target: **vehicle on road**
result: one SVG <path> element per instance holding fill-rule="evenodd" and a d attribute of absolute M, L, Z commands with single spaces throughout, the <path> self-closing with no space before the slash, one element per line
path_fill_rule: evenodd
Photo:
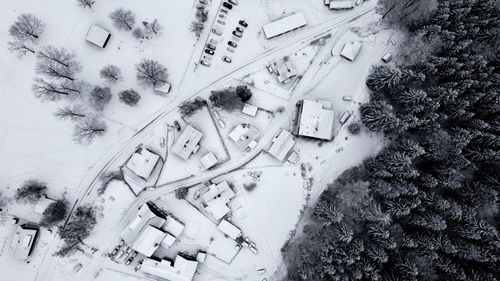
<path fill-rule="evenodd" d="M 209 67 L 211 65 L 210 62 L 209 62 L 205 60 L 201 60 L 200 63 L 202 65 Z"/>
<path fill-rule="evenodd" d="M 233 5 L 238 5 L 238 0 L 228 0 L 229 3 Z"/>
<path fill-rule="evenodd" d="M 222 59 L 223 61 L 227 63 L 231 63 L 232 61 L 232 59 L 231 58 L 227 56 L 223 56 Z"/>
<path fill-rule="evenodd" d="M 337 151 L 337 153 L 341 151 L 343 151 L 343 147 L 341 147 L 335 150 L 336 153 Z"/>
<path fill-rule="evenodd" d="M 247 26 L 248 28 L 248 23 L 244 20 L 240 20 L 239 23 L 240 25 L 246 28 Z"/>
<path fill-rule="evenodd" d="M 214 51 L 210 49 L 205 49 L 205 53 L 212 55 L 214 55 Z"/>
<path fill-rule="evenodd" d="M 242 36 L 242 33 L 235 30 L 232 32 L 233 35 L 239 38 L 243 37 Z"/>
<path fill-rule="evenodd" d="M 244 30 L 240 27 L 236 27 L 235 30 L 241 33 L 243 33 Z"/>
<path fill-rule="evenodd" d="M 205 46 L 209 49 L 215 51 L 216 50 L 216 46 L 209 43 Z"/>
<path fill-rule="evenodd" d="M 223 8 L 224 7 L 230 10 L 233 8 L 233 5 L 227 2 L 223 2 L 222 6 L 223 4 Z"/>
<path fill-rule="evenodd" d="M 232 41 L 228 41 L 228 45 L 234 48 L 238 47 L 237 46 L 237 44 Z"/>
<path fill-rule="evenodd" d="M 179 131 L 181 130 L 181 127 L 178 121 L 174 121 L 174 125 L 178 132 Z"/>
<path fill-rule="evenodd" d="M 212 33 L 213 33 L 219 36 L 222 35 L 222 32 L 219 30 L 215 28 L 212 29 Z"/>
<path fill-rule="evenodd" d="M 165 145 L 166 141 L 164 137 L 161 137 L 160 140 L 160 147 L 163 147 L 161 148 L 165 147 Z"/>

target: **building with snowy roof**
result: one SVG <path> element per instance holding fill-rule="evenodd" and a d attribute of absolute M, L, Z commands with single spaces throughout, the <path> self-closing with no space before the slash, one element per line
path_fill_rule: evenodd
<path fill-rule="evenodd" d="M 203 170 L 206 170 L 212 167 L 218 163 L 218 160 L 216 156 L 213 152 L 209 152 L 200 159 L 200 163 L 202 167 Z"/>
<path fill-rule="evenodd" d="M 105 48 L 111 36 L 110 32 L 101 27 L 97 25 L 93 24 L 89 29 L 86 36 L 86 40 L 91 43 L 101 48 Z"/>
<path fill-rule="evenodd" d="M 253 126 L 249 124 L 240 124 L 236 127 L 230 132 L 229 137 L 241 150 L 253 149 L 257 144 L 258 139 L 260 135 L 259 131 Z"/>
<path fill-rule="evenodd" d="M 126 166 L 135 174 L 145 180 L 147 180 L 151 174 L 159 160 L 160 156 L 156 154 L 147 149 L 143 148 L 139 148 L 135 153 L 134 152 L 128 161 L 127 160 Z"/>
<path fill-rule="evenodd" d="M 236 240 L 241 234 L 242 233 L 241 230 L 226 220 L 224 219 L 219 223 L 218 228 L 220 230 L 224 233 L 229 237 L 234 240 Z"/>
<path fill-rule="evenodd" d="M 362 45 L 361 42 L 357 41 L 353 41 L 355 42 L 346 43 L 341 51 L 340 55 L 345 58 L 351 61 L 354 61 L 358 54 L 360 50 Z"/>
<path fill-rule="evenodd" d="M 191 154 L 196 153 L 200 147 L 199 143 L 203 136 L 203 133 L 196 129 L 191 125 L 187 125 L 175 143 L 172 148 L 172 152 L 181 158 L 187 160 Z"/>
<path fill-rule="evenodd" d="M 334 112 L 331 108 L 331 103 L 326 101 L 301 100 L 296 104 L 297 108 L 293 133 L 296 135 L 326 140 L 331 140 L 333 135 Z"/>
<path fill-rule="evenodd" d="M 16 230 L 11 242 L 9 249 L 11 256 L 15 259 L 22 260 L 26 260 L 30 255 L 38 232 L 38 228 L 33 226 L 23 225 L 17 225 Z"/>
<path fill-rule="evenodd" d="M 194 277 L 199 263 L 198 259 L 203 261 L 202 257 L 192 260 L 186 258 L 180 255 L 176 255 L 175 261 L 171 261 L 164 259 L 159 261 L 154 259 L 146 258 L 142 263 L 140 268 L 144 273 L 158 277 L 166 280 L 173 281 L 191 281 Z M 197 255 L 203 254 L 202 252 Z"/>
<path fill-rule="evenodd" d="M 224 181 L 218 184 L 213 184 L 209 187 L 208 191 L 204 193 L 201 197 L 207 211 L 217 220 L 222 218 L 231 211 L 228 205 L 229 201 L 237 195 L 234 192 L 226 181 Z"/>
<path fill-rule="evenodd" d="M 265 35 L 268 40 L 272 38 L 291 31 L 297 29 L 306 25 L 307 21 L 302 13 L 296 13 L 291 15 L 270 23 L 263 26 L 263 30 Z"/>
<path fill-rule="evenodd" d="M 291 133 L 286 130 L 281 130 L 280 134 L 274 138 L 273 137 L 272 143 L 268 150 L 269 153 L 274 157 L 279 160 L 283 162 L 292 149 L 295 143 L 295 142 Z"/>
<path fill-rule="evenodd" d="M 274 67 L 277 79 L 279 83 L 285 84 L 292 80 L 291 79 L 297 75 L 297 71 L 295 65 L 289 60 L 291 59 L 282 59 L 274 63 Z"/>

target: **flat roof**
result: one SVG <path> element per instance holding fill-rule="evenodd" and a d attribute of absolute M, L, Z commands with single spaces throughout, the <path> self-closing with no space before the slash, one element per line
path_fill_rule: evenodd
<path fill-rule="evenodd" d="M 216 156 L 213 152 L 210 152 L 208 153 L 200 159 L 201 164 L 203 168 L 204 169 L 206 170 L 212 167 L 216 164 L 217 164 L 218 160 Z"/>
<path fill-rule="evenodd" d="M 240 123 L 229 135 L 230 139 L 234 141 L 238 147 L 242 150 L 244 150 L 248 148 L 252 148 L 255 146 L 257 138 L 261 135 L 260 134 L 254 127 L 247 124 L 244 126 Z"/>
<path fill-rule="evenodd" d="M 241 234 L 241 230 L 226 220 L 224 219 L 219 223 L 218 228 L 220 230 L 231 238 L 231 239 L 236 240 L 239 235 Z"/>
<path fill-rule="evenodd" d="M 181 134 L 178 139 L 175 143 L 172 148 L 172 152 L 181 158 L 187 160 L 191 154 L 195 152 L 199 147 L 199 143 L 203 136 L 203 133 L 196 129 L 191 125 L 187 125 L 183 132 Z"/>
<path fill-rule="evenodd" d="M 11 255 L 14 259 L 23 260 L 27 259 L 30 253 L 33 246 L 38 229 L 25 226 L 18 225 L 16 231 L 12 240 L 9 248 Z"/>
<path fill-rule="evenodd" d="M 180 222 L 171 216 L 167 216 L 166 222 L 164 224 L 162 228 L 169 233 L 176 237 L 177 237 L 181 234 L 184 229 L 184 224 Z"/>
<path fill-rule="evenodd" d="M 299 12 L 283 18 L 279 20 L 269 23 L 263 26 L 263 28 L 266 38 L 269 39 L 282 34 L 301 27 L 306 25 L 307 22 L 303 14 Z"/>
<path fill-rule="evenodd" d="M 165 238 L 167 235 L 167 233 L 151 225 L 146 225 L 141 231 L 138 235 L 131 247 L 134 250 L 149 257 L 159 248 L 160 244 Z"/>
<path fill-rule="evenodd" d="M 243 113 L 253 117 L 255 117 L 258 111 L 258 107 L 254 105 L 247 103 L 245 103 L 242 111 Z"/>
<path fill-rule="evenodd" d="M 329 8 L 332 9 L 345 9 L 354 8 L 354 1 L 348 0 L 350 1 L 330 1 L 329 4 Z"/>
<path fill-rule="evenodd" d="M 351 61 L 354 61 L 358 54 L 360 50 L 362 45 L 361 42 L 357 41 L 353 41 L 355 42 L 346 43 L 343 48 L 340 55 L 345 58 Z"/>
<path fill-rule="evenodd" d="M 232 189 L 231 189 L 226 181 L 224 181 L 218 184 L 212 184 L 209 189 L 206 193 L 202 194 L 202 198 L 203 202 L 207 205 L 205 208 L 216 220 L 220 219 L 230 212 L 230 208 L 226 204 L 236 195 Z"/>
<path fill-rule="evenodd" d="M 199 263 L 196 261 L 189 260 L 177 254 L 175 261 L 171 262 L 163 259 L 160 261 L 148 258 L 144 259 L 140 268 L 143 272 L 171 281 L 191 281 L 195 274 Z"/>
<path fill-rule="evenodd" d="M 144 148 L 141 148 L 134 153 L 133 153 L 129 160 L 127 161 L 126 166 L 131 170 L 138 176 L 146 180 L 151 174 L 159 159 L 159 155 L 156 154 Z"/>
<path fill-rule="evenodd" d="M 276 158 L 281 161 L 284 161 L 285 158 L 293 147 L 295 143 L 295 142 L 291 133 L 286 130 L 282 130 L 277 137 L 273 139 L 273 143 L 272 144 L 268 150 L 269 153 Z"/>
<path fill-rule="evenodd" d="M 333 132 L 333 128 L 334 114 L 333 110 L 325 109 L 323 103 L 309 100 L 303 100 L 302 103 L 301 110 L 299 114 L 300 119 L 298 124 L 299 128 L 298 133 L 299 135 L 311 137 L 320 139 L 331 140 Z"/>
<path fill-rule="evenodd" d="M 49 205 L 56 201 L 52 199 L 48 198 L 44 196 L 36 203 L 34 211 L 37 213 L 41 215 L 43 215 L 43 212 L 47 209 Z"/>
<path fill-rule="evenodd" d="M 86 40 L 93 44 L 102 48 L 104 48 L 110 36 L 109 32 L 103 28 L 97 25 L 93 24 L 89 29 L 86 36 Z"/>

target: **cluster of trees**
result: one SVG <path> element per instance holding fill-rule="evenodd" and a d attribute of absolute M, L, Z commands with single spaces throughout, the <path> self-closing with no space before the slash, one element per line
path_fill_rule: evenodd
<path fill-rule="evenodd" d="M 405 27 L 412 42 L 422 42 L 433 45 L 424 56 L 413 57 L 412 63 L 406 63 L 397 67 L 379 66 L 373 68 L 366 82 L 372 93 L 372 100 L 361 108 L 363 124 L 372 132 L 382 132 L 393 139 L 392 144 L 377 156 L 346 172 L 324 192 L 314 208 L 311 222 L 303 229 L 303 235 L 283 250 L 288 268 L 287 280 L 460 280 L 494 281 L 500 276 L 500 238 L 498 233 L 500 181 L 500 156 L 499 83 L 500 79 L 497 49 L 499 37 L 498 2 L 493 0 L 441 0 L 433 13 L 426 17 L 406 22 L 417 1 L 380 1 L 395 4 L 391 18 Z M 410 52 L 410 48 L 401 51 Z"/>
<path fill-rule="evenodd" d="M 203 99 L 199 97 L 198 97 L 193 100 L 189 100 L 182 103 L 179 107 L 179 111 L 182 117 L 189 117 L 193 115 L 199 110 L 203 108 L 203 106 L 206 106 L 207 104 L 206 100 Z"/>
<path fill-rule="evenodd" d="M 243 108 L 243 104 L 251 99 L 252 95 L 251 91 L 248 87 L 243 85 L 240 85 L 236 87 L 231 87 L 216 91 L 212 91 L 209 99 L 213 105 L 227 111 L 241 110 Z"/>
<path fill-rule="evenodd" d="M 92 9 L 92 8 L 96 1 L 94 0 L 76 0 L 76 5 L 81 8 L 84 9 Z"/>
<path fill-rule="evenodd" d="M 134 12 L 130 10 L 121 7 L 116 9 L 110 13 L 109 17 L 112 21 L 114 26 L 119 30 L 132 31 L 135 38 L 140 39 L 150 39 L 161 35 L 161 32 L 163 28 L 156 18 L 151 21 L 142 21 L 142 26 L 134 28 L 136 21 L 136 17 Z"/>
<path fill-rule="evenodd" d="M 65 226 L 61 226 L 58 233 L 60 238 L 65 242 L 54 254 L 54 256 L 66 257 L 72 255 L 78 251 L 83 252 L 82 246 L 88 247 L 83 241 L 90 236 L 91 231 L 97 222 L 96 217 L 96 212 L 94 207 L 87 205 L 77 207 L 75 212 L 71 219 Z"/>
<path fill-rule="evenodd" d="M 21 57 L 29 53 L 35 54 L 36 52 L 35 47 L 38 43 L 41 36 L 45 28 L 45 24 L 38 18 L 34 15 L 29 13 L 25 13 L 18 16 L 16 20 L 9 28 L 9 33 L 11 40 L 7 44 L 10 51 L 16 54 Z"/>
<path fill-rule="evenodd" d="M 195 33 L 195 35 L 198 39 L 200 37 L 202 32 L 204 28 L 205 22 L 207 21 L 208 17 L 208 11 L 205 6 L 201 6 L 196 9 L 195 15 L 195 19 L 191 22 L 190 29 L 191 32 Z"/>
<path fill-rule="evenodd" d="M 35 204 L 43 198 L 46 197 L 46 191 L 47 187 L 46 183 L 42 182 L 38 180 L 33 179 L 25 182 L 17 189 L 14 198 L 18 203 L 29 204 Z M 39 224 L 45 227 L 51 227 L 56 225 L 62 221 L 66 217 L 68 210 L 68 204 L 66 200 L 60 199 L 53 202 L 44 210 L 42 218 Z"/>

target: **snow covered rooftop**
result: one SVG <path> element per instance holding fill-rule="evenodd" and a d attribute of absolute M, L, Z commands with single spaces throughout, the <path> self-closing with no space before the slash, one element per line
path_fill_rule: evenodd
<path fill-rule="evenodd" d="M 144 148 L 141 148 L 135 152 L 131 157 L 125 165 L 136 174 L 146 180 L 151 174 L 159 159 L 159 156 Z"/>
<path fill-rule="evenodd" d="M 108 31 L 99 26 L 94 24 L 89 29 L 86 36 L 86 40 L 91 43 L 99 47 L 104 48 L 109 40 L 109 39 L 111 35 Z"/>
<path fill-rule="evenodd" d="M 307 22 L 303 14 L 301 13 L 296 13 L 265 25 L 263 27 L 264 32 L 267 39 L 269 39 L 301 27 L 306 26 Z"/>
<path fill-rule="evenodd" d="M 141 270 L 146 273 L 152 275 L 171 281 L 191 281 L 195 274 L 199 263 L 196 261 L 189 260 L 179 255 L 178 255 L 173 263 L 167 260 L 155 261 L 157 260 L 145 258 L 141 266 Z"/>
<path fill-rule="evenodd" d="M 39 200 L 35 206 L 35 210 L 34 208 L 35 213 L 42 215 L 43 215 L 43 213 L 51 203 L 56 202 L 56 201 L 51 199 L 44 196 Z"/>
<path fill-rule="evenodd" d="M 230 139 L 234 141 L 238 147 L 242 150 L 244 150 L 248 148 L 252 149 L 257 144 L 257 140 L 260 135 L 260 134 L 254 127 L 249 125 L 250 124 L 239 124 L 229 135 Z"/>
<path fill-rule="evenodd" d="M 329 8 L 333 10 L 337 10 L 348 9 L 354 8 L 355 5 L 354 2 L 355 1 L 349 0 L 345 1 L 330 1 L 329 4 Z"/>
<path fill-rule="evenodd" d="M 231 189 L 226 181 L 224 181 L 218 184 L 212 184 L 207 192 L 202 195 L 202 199 L 206 205 L 206 210 L 214 216 L 214 218 L 218 220 L 225 216 L 230 210 L 227 204 L 236 195 L 232 189 Z"/>
<path fill-rule="evenodd" d="M 333 132 L 334 111 L 326 108 L 325 107 L 324 103 L 310 100 L 304 100 L 298 102 L 298 108 L 294 133 L 303 136 L 327 140 L 331 140 Z"/>
<path fill-rule="evenodd" d="M 345 58 L 351 61 L 354 61 L 358 54 L 360 50 L 362 45 L 361 42 L 357 41 L 353 41 L 355 42 L 347 43 L 345 44 L 342 50 L 340 55 Z"/>
<path fill-rule="evenodd" d="M 217 164 L 218 160 L 216 156 L 213 152 L 210 152 L 208 153 L 200 159 L 200 163 L 201 163 L 203 169 L 206 170 L 212 167 L 216 164 Z"/>
<path fill-rule="evenodd" d="M 291 133 L 286 130 L 282 130 L 279 134 L 278 136 L 273 139 L 272 144 L 268 150 L 269 153 L 276 158 L 281 161 L 284 161 L 285 158 L 293 147 L 295 143 L 295 142 Z"/>
<path fill-rule="evenodd" d="M 221 221 L 218 226 L 219 230 L 220 230 L 234 240 L 236 240 L 241 233 L 241 230 L 226 220 L 225 219 Z"/>
<path fill-rule="evenodd" d="M 204 134 L 190 125 L 187 125 L 172 148 L 172 152 L 181 158 L 187 160 L 191 154 L 196 152 L 199 148 L 199 143 Z"/>
<path fill-rule="evenodd" d="M 296 68 L 292 62 L 288 59 L 287 60 L 283 59 L 275 63 L 275 69 L 277 74 L 277 78 L 278 82 L 282 83 L 286 83 L 293 77 L 297 75 L 297 71 Z"/>
<path fill-rule="evenodd" d="M 151 225 L 146 225 L 141 231 L 136 238 L 131 246 L 131 248 L 140 253 L 148 257 L 152 255 L 158 248 L 160 244 L 165 238 L 168 234 L 163 231 Z"/>
<path fill-rule="evenodd" d="M 254 105 L 248 104 L 250 103 L 245 103 L 242 111 L 243 113 L 253 117 L 255 117 L 258 111 L 258 107 Z"/>
<path fill-rule="evenodd" d="M 10 250 L 9 248 L 11 254 L 14 259 L 23 260 L 27 259 L 31 251 L 38 229 L 25 226 L 18 225 L 14 236 L 10 245 Z"/>

